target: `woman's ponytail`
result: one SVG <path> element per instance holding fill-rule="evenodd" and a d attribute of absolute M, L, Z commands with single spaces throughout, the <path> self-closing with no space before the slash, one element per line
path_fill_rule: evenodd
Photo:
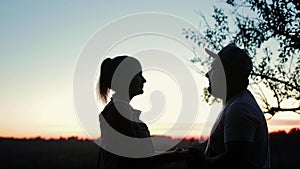
<path fill-rule="evenodd" d="M 98 84 L 98 92 L 100 96 L 100 99 L 105 103 L 107 102 L 107 98 L 109 93 L 109 89 L 111 89 L 111 84 L 113 76 L 114 73 L 119 64 L 125 59 L 129 57 L 130 56 L 123 55 L 125 56 L 118 56 L 112 59 L 110 58 L 105 59 L 102 63 L 101 65 L 100 72 L 100 76 Z"/>
<path fill-rule="evenodd" d="M 111 77 L 112 79 L 111 74 L 113 68 L 112 67 L 112 59 L 108 58 L 104 60 L 101 65 L 100 75 L 99 82 L 99 90 L 100 98 L 105 104 L 107 101 L 107 97 L 109 93 L 109 89 L 111 88 Z"/>

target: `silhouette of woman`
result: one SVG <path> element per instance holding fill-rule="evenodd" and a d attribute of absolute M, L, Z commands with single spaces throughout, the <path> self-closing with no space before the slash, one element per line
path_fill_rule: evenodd
<path fill-rule="evenodd" d="M 99 117 L 101 133 L 101 148 L 99 164 L 100 162 L 100 169 L 141 168 L 151 168 L 161 164 L 185 159 L 186 157 L 184 151 L 172 151 L 155 155 L 150 133 L 146 124 L 139 119 L 140 111 L 133 108 L 129 103 L 133 97 L 143 93 L 143 86 L 146 81 L 142 74 L 142 68 L 140 62 L 136 59 L 130 56 L 118 56 L 112 59 L 108 58 L 102 62 L 98 88 L 100 98 L 105 104 L 111 88 L 115 93 L 112 96 L 110 102 L 105 107 L 100 114 Z"/>

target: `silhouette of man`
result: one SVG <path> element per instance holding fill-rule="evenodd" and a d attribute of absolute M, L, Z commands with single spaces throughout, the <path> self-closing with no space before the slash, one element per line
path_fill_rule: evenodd
<path fill-rule="evenodd" d="M 210 138 L 208 141 L 204 156 L 197 152 L 194 154 L 198 154 L 198 160 L 194 159 L 187 160 L 188 165 L 192 168 L 221 168 L 256 169 L 265 169 L 270 168 L 269 155 L 269 147 L 268 130 L 265 118 L 255 99 L 247 87 L 249 83 L 248 78 L 252 69 L 252 63 L 250 58 L 246 52 L 233 44 L 229 44 L 222 49 L 218 54 L 216 54 L 209 50 L 205 49 L 208 54 L 214 58 L 210 69 L 205 76 L 209 79 L 209 91 L 213 96 L 223 100 L 223 109 L 216 121 L 211 132 Z"/>

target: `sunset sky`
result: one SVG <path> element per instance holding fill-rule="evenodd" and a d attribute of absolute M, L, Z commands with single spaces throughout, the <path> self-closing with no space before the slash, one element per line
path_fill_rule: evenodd
<path fill-rule="evenodd" d="M 0 35 L 0 70 L 1 83 L 0 94 L 0 137 L 34 137 L 38 136 L 47 137 L 74 136 L 95 138 L 99 136 L 97 114 L 101 111 L 92 113 L 95 117 L 91 123 L 92 130 L 85 128 L 75 109 L 73 94 L 73 82 L 77 61 L 83 49 L 89 40 L 97 31 L 122 17 L 139 13 L 148 12 L 164 13 L 180 17 L 198 28 L 200 17 L 194 10 L 199 10 L 208 17 L 213 13 L 213 5 L 219 6 L 224 4 L 218 2 L 197 0 L 179 1 L 169 0 L 163 1 L 155 0 L 144 2 L 136 0 L 132 1 L 88 1 L 78 0 L 68 1 L 64 0 L 44 1 L 13 1 L 0 1 L 0 18 L 1 22 Z M 164 134 L 175 136 L 182 136 L 182 127 L 183 123 L 173 126 L 178 117 L 177 111 L 180 107 L 180 94 L 175 92 L 179 90 L 171 77 L 153 70 L 145 71 L 146 82 L 144 95 L 136 97 L 133 101 L 134 106 L 144 111 L 151 109 L 150 97 L 154 91 L 162 90 L 167 100 L 164 112 L 167 114 L 158 115 L 156 121 L 149 121 L 148 124 L 152 134 Z M 164 49 L 172 46 L 176 53 L 180 52 L 184 55 L 192 54 L 179 49 L 169 41 L 161 37 L 144 36 L 127 41 L 126 45 L 110 51 L 111 56 L 125 53 L 135 55 L 147 55 L 143 50 L 147 47 L 156 49 L 158 45 Z M 211 122 L 217 114 L 209 114 L 213 109 L 200 98 L 199 107 L 199 113 L 193 127 L 187 135 L 196 137 L 202 134 L 208 134 L 205 128 L 211 126 Z M 268 121 L 270 131 L 285 130 L 300 126 L 300 115 L 288 112 L 284 112 L 277 115 Z M 205 78 L 189 66 L 192 75 L 196 79 L 200 97 L 202 88 L 208 84 Z M 172 125 L 174 130 L 168 131 Z M 100 105 L 100 110 L 104 106 Z"/>

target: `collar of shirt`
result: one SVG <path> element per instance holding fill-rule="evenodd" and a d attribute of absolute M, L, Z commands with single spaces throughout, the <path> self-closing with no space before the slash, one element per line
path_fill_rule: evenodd
<path fill-rule="evenodd" d="M 118 101 L 116 102 L 121 102 L 127 104 L 128 106 L 131 110 L 132 114 L 131 113 L 132 117 L 132 120 L 136 122 L 141 122 L 140 118 L 141 112 L 140 110 L 135 109 L 129 104 L 129 100 L 128 99 L 124 99 L 118 95 L 114 94 L 111 99 L 112 101 L 113 102 Z"/>

